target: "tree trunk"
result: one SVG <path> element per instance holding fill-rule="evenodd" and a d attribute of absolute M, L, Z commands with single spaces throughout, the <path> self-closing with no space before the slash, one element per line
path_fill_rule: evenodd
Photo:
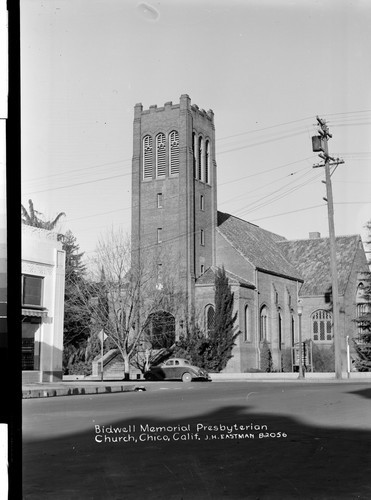
<path fill-rule="evenodd" d="M 124 380 L 130 380 L 130 359 L 128 354 L 126 352 L 124 355 L 123 353 L 124 367 Z"/>

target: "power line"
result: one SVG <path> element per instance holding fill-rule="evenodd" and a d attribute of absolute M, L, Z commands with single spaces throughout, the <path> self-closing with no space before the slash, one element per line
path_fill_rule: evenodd
<path fill-rule="evenodd" d="M 316 205 L 312 206 L 294 210 L 273 215 L 269 216 L 262 217 L 257 219 L 252 219 L 251 222 L 254 222 L 266 219 L 278 217 L 283 215 L 287 215 L 293 213 L 309 210 L 316 208 L 327 206 L 324 204 L 319 204 L 321 205 Z"/>

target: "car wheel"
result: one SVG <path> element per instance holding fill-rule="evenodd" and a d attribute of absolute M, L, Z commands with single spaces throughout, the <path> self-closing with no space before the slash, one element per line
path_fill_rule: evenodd
<path fill-rule="evenodd" d="M 187 383 L 192 381 L 192 377 L 190 373 L 187 372 L 182 375 L 182 381 L 186 383 Z"/>

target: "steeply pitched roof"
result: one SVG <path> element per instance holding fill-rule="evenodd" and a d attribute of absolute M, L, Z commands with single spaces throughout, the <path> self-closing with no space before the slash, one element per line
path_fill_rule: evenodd
<path fill-rule="evenodd" d="M 329 291 L 331 286 L 330 247 L 329 238 L 317 238 L 311 239 L 278 242 L 278 246 L 286 256 L 287 260 L 293 263 L 303 277 L 304 282 L 300 290 L 300 295 L 306 296 L 315 295 L 322 295 Z M 350 236 L 342 236 L 336 237 L 336 254 L 339 294 L 343 295 L 347 285 L 355 256 L 360 240 L 360 236 L 356 235 Z"/>
<path fill-rule="evenodd" d="M 295 267 L 287 260 L 276 243 L 286 239 L 281 236 L 267 231 L 255 225 L 226 213 L 218 212 L 218 230 L 234 248 L 238 250 L 250 263 L 260 270 L 279 275 L 295 279 L 301 280 L 301 275 L 296 267 Z"/>
<path fill-rule="evenodd" d="M 214 285 L 215 281 L 215 275 L 217 271 L 217 267 L 211 266 L 213 267 L 208 268 L 205 273 L 200 276 L 196 281 L 196 285 Z M 244 286 L 248 288 L 255 288 L 255 285 L 247 280 L 236 275 L 232 273 L 225 269 L 226 276 L 228 279 L 229 285 L 235 285 Z"/>

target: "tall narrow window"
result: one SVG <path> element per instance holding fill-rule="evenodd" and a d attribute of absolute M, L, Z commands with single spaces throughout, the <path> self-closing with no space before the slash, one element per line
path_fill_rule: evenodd
<path fill-rule="evenodd" d="M 179 173 L 179 166 L 180 162 L 179 155 L 179 135 L 177 131 L 172 131 L 170 134 L 170 150 L 169 148 L 170 154 L 170 173 L 171 175 L 175 175 Z"/>
<path fill-rule="evenodd" d="M 198 141 L 198 177 L 196 177 L 200 180 L 202 180 L 202 175 L 203 157 L 203 140 L 201 136 Z"/>
<path fill-rule="evenodd" d="M 160 290 L 163 288 L 163 277 L 162 272 L 163 272 L 162 268 L 162 264 L 160 263 L 158 263 L 157 266 L 157 279 L 156 288 Z"/>
<path fill-rule="evenodd" d="M 207 335 L 210 335 L 211 333 L 214 328 L 215 318 L 215 313 L 214 308 L 212 305 L 208 305 L 207 307 L 206 305 L 206 316 L 205 320 L 206 324 L 206 329 Z"/>
<path fill-rule="evenodd" d="M 205 144 L 205 172 L 204 179 L 206 183 L 209 183 L 210 172 L 208 171 L 210 170 L 209 163 L 209 141 L 207 140 Z"/>
<path fill-rule="evenodd" d="M 205 236 L 204 231 L 202 228 L 200 231 L 200 243 L 203 247 L 205 244 Z"/>
<path fill-rule="evenodd" d="M 203 195 L 200 195 L 200 210 L 203 211 L 205 210 L 205 206 L 204 197 Z"/>
<path fill-rule="evenodd" d="M 145 136 L 143 139 L 143 178 L 146 179 L 152 178 L 152 173 L 153 165 L 152 160 L 153 160 L 152 137 L 150 136 Z"/>
<path fill-rule="evenodd" d="M 260 341 L 268 340 L 268 321 L 267 323 L 268 315 L 268 311 L 266 306 L 261 307 L 260 316 Z"/>
<path fill-rule="evenodd" d="M 156 177 L 164 177 L 166 174 L 166 141 L 165 136 L 162 132 L 156 136 Z"/>
<path fill-rule="evenodd" d="M 312 337 L 314 341 L 324 342 L 328 342 L 332 340 L 332 316 L 331 312 L 324 310 L 318 310 L 313 313 L 311 317 L 312 327 Z"/>
<path fill-rule="evenodd" d="M 282 320 L 281 313 L 279 313 L 278 316 L 278 338 L 279 350 L 283 349 L 282 348 Z"/>
<path fill-rule="evenodd" d="M 248 305 L 245 306 L 244 315 L 244 341 L 248 341 L 250 340 L 249 335 L 250 335 L 249 326 L 249 310 Z"/>
<path fill-rule="evenodd" d="M 157 208 L 162 208 L 163 206 L 163 197 L 162 193 L 158 193 L 157 196 Z"/>
<path fill-rule="evenodd" d="M 197 146 L 196 141 L 197 143 L 196 135 L 197 134 L 193 133 L 192 138 L 193 160 L 193 171 L 194 178 L 197 178 L 197 155 L 196 150 L 197 152 Z"/>
<path fill-rule="evenodd" d="M 162 241 L 162 228 L 157 228 L 157 243 L 161 243 Z"/>
<path fill-rule="evenodd" d="M 205 266 L 206 265 L 202 264 L 200 266 L 200 275 L 204 274 L 205 270 Z"/>

